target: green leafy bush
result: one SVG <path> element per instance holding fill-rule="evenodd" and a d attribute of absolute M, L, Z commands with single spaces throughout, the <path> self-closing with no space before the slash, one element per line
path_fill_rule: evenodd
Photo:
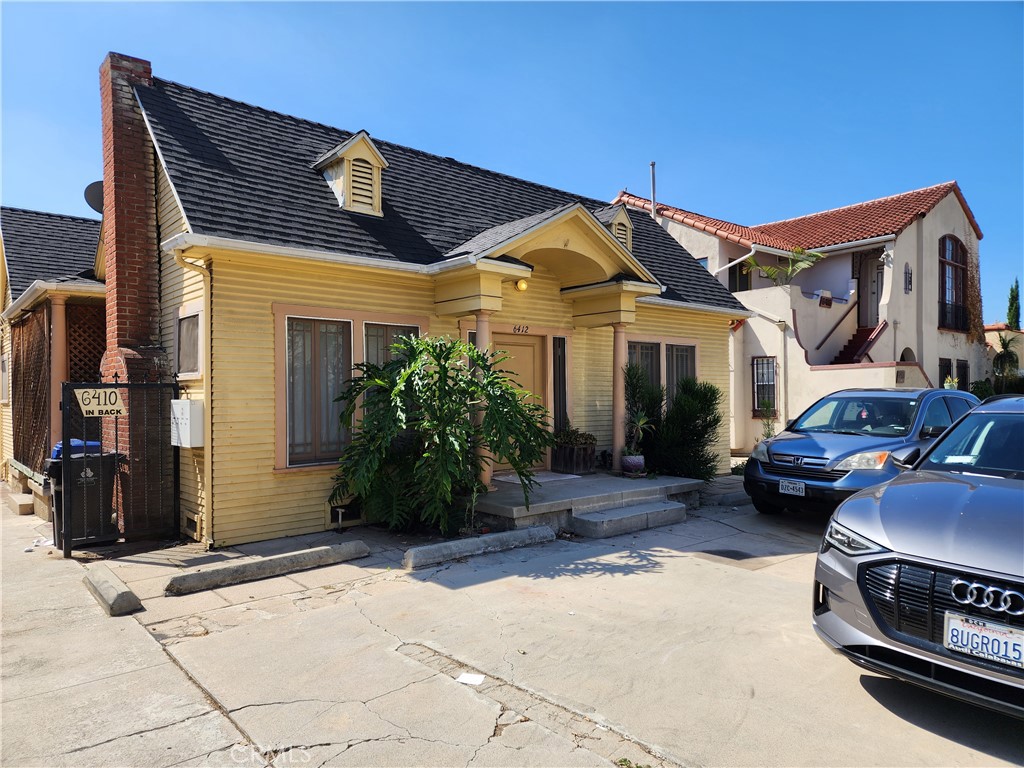
<path fill-rule="evenodd" d="M 661 473 L 709 481 L 715 477 L 718 467 L 718 456 L 715 448 L 722 419 L 721 406 L 725 394 L 713 384 L 692 379 L 681 379 L 666 409 L 660 429 L 655 433 L 645 454 L 649 468 Z"/>
<path fill-rule="evenodd" d="M 518 475 L 527 505 L 531 488 L 535 485 L 531 468 L 541 462 L 554 439 L 546 426 L 548 412 L 514 382 L 500 365 L 508 356 L 480 351 L 464 341 L 437 337 L 401 338 L 392 348 L 392 359 L 381 365 L 366 363 L 355 366 L 359 374 L 349 381 L 337 400 L 345 404 L 341 423 L 350 424 L 361 408 L 361 417 L 341 458 L 331 497 L 333 504 L 355 496 L 369 521 L 386 523 L 392 529 L 408 527 L 418 521 L 447 533 L 463 518 L 471 524 L 477 494 L 483 490 L 478 480 L 482 461 L 476 448 L 486 448 L 495 462 L 508 464 Z"/>

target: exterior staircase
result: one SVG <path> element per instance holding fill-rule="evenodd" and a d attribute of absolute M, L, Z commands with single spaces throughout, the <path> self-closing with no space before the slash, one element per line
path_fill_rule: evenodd
<path fill-rule="evenodd" d="M 854 335 L 847 344 L 843 347 L 832 361 L 832 365 L 847 364 L 856 364 L 861 362 L 861 358 L 857 355 L 867 342 L 876 329 L 872 327 L 858 328 Z"/>

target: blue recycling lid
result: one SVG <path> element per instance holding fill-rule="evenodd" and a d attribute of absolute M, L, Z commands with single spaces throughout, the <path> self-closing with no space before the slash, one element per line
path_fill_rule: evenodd
<path fill-rule="evenodd" d="M 69 448 L 73 454 L 99 454 L 101 451 L 101 443 L 98 441 L 84 441 L 80 439 L 73 439 L 69 441 Z M 61 459 L 62 457 L 64 440 L 57 442 L 53 448 L 51 454 L 51 459 Z"/>

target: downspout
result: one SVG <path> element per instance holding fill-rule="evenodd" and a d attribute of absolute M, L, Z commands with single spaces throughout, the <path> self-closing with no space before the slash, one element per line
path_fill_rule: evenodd
<path fill-rule="evenodd" d="M 173 251 L 175 263 L 182 268 L 199 274 L 203 283 L 203 312 L 205 321 L 202 328 L 204 356 L 203 366 L 204 374 L 204 389 L 203 428 L 204 432 L 203 477 L 207 523 L 206 530 L 206 543 L 209 548 L 215 544 L 214 529 L 212 471 L 212 319 L 211 273 L 207 267 L 185 261 L 182 249 L 176 247 Z"/>
<path fill-rule="evenodd" d="M 743 256 L 717 269 L 711 273 L 712 276 L 716 276 L 720 273 L 732 267 L 745 261 L 754 255 L 758 250 L 757 244 L 753 244 L 750 251 Z"/>

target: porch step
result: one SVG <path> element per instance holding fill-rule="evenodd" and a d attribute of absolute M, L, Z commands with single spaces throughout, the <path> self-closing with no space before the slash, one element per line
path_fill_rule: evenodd
<path fill-rule="evenodd" d="M 34 513 L 34 502 L 32 493 L 8 493 L 7 505 L 10 510 L 16 514 L 21 515 L 29 515 Z"/>
<path fill-rule="evenodd" d="M 605 538 L 685 521 L 687 507 L 684 503 L 662 500 L 627 506 L 573 514 L 570 527 L 575 534 L 590 538 Z"/>

